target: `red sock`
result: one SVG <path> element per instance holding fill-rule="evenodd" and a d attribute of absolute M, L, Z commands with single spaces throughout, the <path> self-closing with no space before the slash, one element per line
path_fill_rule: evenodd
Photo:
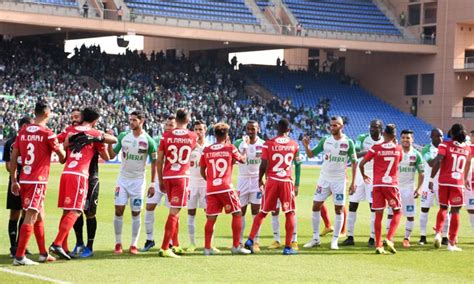
<path fill-rule="evenodd" d="M 326 229 L 331 227 L 331 223 L 327 209 L 324 203 L 321 207 L 320 214 L 321 212 L 321 217 L 324 223 Z"/>
<path fill-rule="evenodd" d="M 376 243 L 375 244 L 376 248 L 382 247 L 381 235 L 382 233 L 382 226 L 383 212 L 381 211 L 376 211 L 375 214 L 374 226 L 375 232 L 375 239 Z"/>
<path fill-rule="evenodd" d="M 459 213 L 455 213 L 451 212 L 451 217 L 449 229 L 449 241 L 451 245 L 455 245 L 459 227 L 460 219 Z"/>
<path fill-rule="evenodd" d="M 444 223 L 447 217 L 447 208 L 442 208 L 440 207 L 439 211 L 438 211 L 436 223 L 435 229 L 437 233 L 442 233 L 442 229 L 444 225 Z"/>
<path fill-rule="evenodd" d="M 56 246 L 62 246 L 65 239 L 69 233 L 69 232 L 73 227 L 78 217 L 74 212 L 70 211 L 63 216 L 62 221 L 61 221 L 59 226 L 59 230 L 55 240 L 54 240 L 53 244 Z"/>
<path fill-rule="evenodd" d="M 393 215 L 391 220 L 390 227 L 387 234 L 387 239 L 391 241 L 392 241 L 397 229 L 400 222 L 401 216 L 401 211 L 399 210 L 397 210 L 393 212 Z"/>
<path fill-rule="evenodd" d="M 251 230 L 249 237 L 250 240 L 254 240 L 254 239 L 258 232 L 260 228 L 263 221 L 267 214 L 262 212 L 259 212 L 254 218 Z"/>
<path fill-rule="evenodd" d="M 347 209 L 344 205 L 343 210 L 344 216 L 342 228 L 341 230 L 341 234 L 346 234 L 346 227 L 348 212 L 347 214 Z"/>
<path fill-rule="evenodd" d="M 47 252 L 45 245 L 45 241 L 44 224 L 42 220 L 38 220 L 34 225 L 34 232 L 36 240 L 39 250 L 40 254 L 46 254 Z"/>
<path fill-rule="evenodd" d="M 286 216 L 286 221 L 285 226 L 286 230 L 285 243 L 286 248 L 291 246 L 292 237 L 295 229 L 295 214 L 293 211 L 285 214 Z"/>
<path fill-rule="evenodd" d="M 233 215 L 232 218 L 232 233 L 233 243 L 233 247 L 238 247 L 240 244 L 240 237 L 242 229 L 242 216 L 240 215 Z M 257 229 L 256 234 L 258 231 Z"/>
<path fill-rule="evenodd" d="M 170 215 L 172 214 L 168 215 L 167 221 L 165 225 L 165 230 L 162 244 L 161 248 L 164 250 L 168 250 L 169 248 L 169 244 L 176 228 L 176 224 L 178 221 L 178 216 L 176 215 Z"/>
<path fill-rule="evenodd" d="M 216 220 L 207 219 L 205 226 L 205 247 L 203 248 L 209 249 L 211 248 L 212 234 L 213 236 L 214 227 Z"/>
<path fill-rule="evenodd" d="M 178 237 L 179 231 L 179 217 L 177 214 L 177 219 L 175 227 L 174 233 L 172 237 L 172 241 L 173 245 L 174 246 L 178 247 L 179 245 L 179 241 Z"/>
<path fill-rule="evenodd" d="M 25 256 L 25 253 L 28 242 L 34 230 L 33 225 L 23 223 L 20 230 L 20 235 L 16 252 L 16 256 L 17 258 L 21 258 Z"/>

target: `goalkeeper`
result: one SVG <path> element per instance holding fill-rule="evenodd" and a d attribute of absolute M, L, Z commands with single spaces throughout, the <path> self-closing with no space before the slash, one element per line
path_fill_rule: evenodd
<path fill-rule="evenodd" d="M 67 240 L 62 243 L 63 247 L 67 254 L 72 257 L 84 258 L 93 256 L 93 247 L 97 226 L 96 213 L 98 204 L 99 188 L 99 178 L 98 165 L 99 155 L 96 151 L 90 163 L 89 170 L 88 190 L 83 212 L 78 218 L 74 225 L 74 229 L 76 237 L 76 244 L 73 251 L 70 253 L 67 245 Z M 113 144 L 117 142 L 116 138 L 110 134 L 102 133 L 100 138 L 88 135 L 84 132 L 80 132 L 66 139 L 68 135 L 67 130 L 76 126 L 85 126 L 82 112 L 78 109 L 73 109 L 71 115 L 71 126 L 67 128 L 64 132 L 58 135 L 59 142 L 64 142 L 65 148 L 71 149 L 71 153 L 80 151 L 80 149 L 86 145 L 94 142 L 98 140 L 108 144 Z M 84 242 L 83 235 L 84 220 L 83 215 L 86 215 L 87 233 L 87 243 Z"/>

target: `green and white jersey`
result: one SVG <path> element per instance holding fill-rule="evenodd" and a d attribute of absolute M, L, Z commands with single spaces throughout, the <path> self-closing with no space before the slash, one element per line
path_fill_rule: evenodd
<path fill-rule="evenodd" d="M 368 133 L 358 135 L 355 145 L 356 152 L 364 151 L 368 151 L 372 146 L 377 145 L 383 143 L 383 141 L 382 137 L 378 140 L 377 141 L 373 140 L 370 134 Z M 364 167 L 364 170 L 365 174 L 371 178 L 373 178 L 373 158 L 372 160 L 366 163 Z M 358 163 L 359 162 L 364 158 L 362 157 L 358 159 Z"/>
<path fill-rule="evenodd" d="M 316 147 L 312 149 L 312 153 L 316 156 L 320 153 L 324 153 L 323 162 L 321 169 L 320 178 L 324 180 L 333 181 L 342 181 L 346 179 L 346 169 L 348 161 L 355 162 L 357 158 L 353 141 L 345 135 L 342 135 L 341 139 L 337 140 L 332 136 L 326 136 L 321 139 Z"/>
<path fill-rule="evenodd" d="M 239 164 L 239 170 L 238 177 L 258 177 L 260 164 L 261 163 L 262 147 L 265 141 L 257 136 L 257 141 L 253 144 L 247 144 L 248 146 L 246 153 L 247 153 L 247 159 L 245 164 Z M 243 144 L 244 146 L 243 139 L 238 139 L 234 144 L 237 149 L 238 149 L 241 154 L 244 150 Z"/>
<path fill-rule="evenodd" d="M 145 169 L 148 155 L 152 161 L 157 159 L 157 147 L 153 139 L 144 131 L 137 137 L 134 136 L 132 131 L 119 133 L 118 141 L 113 150 L 117 155 L 121 150 L 122 154 L 122 158 L 119 177 L 130 179 L 145 179 Z"/>
<path fill-rule="evenodd" d="M 428 183 L 431 176 L 432 167 L 427 163 L 431 161 L 438 155 L 438 148 L 434 146 L 434 145 L 430 143 L 431 144 L 426 144 L 423 148 L 421 154 L 423 159 L 424 167 L 424 183 Z M 437 174 L 433 180 L 437 181 L 439 176 L 439 170 Z"/>
<path fill-rule="evenodd" d="M 399 188 L 404 189 L 414 189 L 415 185 L 415 173 L 423 173 L 423 161 L 420 153 L 416 149 L 412 148 L 407 152 L 403 152 L 403 156 L 402 160 L 399 164 Z"/>
<path fill-rule="evenodd" d="M 208 145 L 205 141 L 203 145 L 196 143 L 196 147 L 192 150 L 190 157 L 190 186 L 193 187 L 206 187 L 206 180 L 203 179 L 200 173 L 200 161 L 204 148 L 208 146 Z"/>

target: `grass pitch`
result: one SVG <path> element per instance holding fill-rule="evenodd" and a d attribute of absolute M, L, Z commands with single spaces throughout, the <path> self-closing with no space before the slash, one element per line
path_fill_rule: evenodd
<path fill-rule="evenodd" d="M 322 246 L 314 249 L 303 249 L 302 245 L 312 237 L 311 219 L 312 198 L 319 171 L 314 168 L 303 168 L 300 194 L 297 199 L 298 228 L 300 248 L 299 255 L 293 256 L 281 256 L 281 250 L 270 250 L 266 248 L 272 241 L 271 221 L 269 216 L 263 223 L 260 242 L 262 250 L 261 254 L 248 256 L 230 256 L 231 237 L 230 216 L 221 215 L 216 224 L 214 244 L 223 250 L 223 255 L 207 257 L 203 256 L 202 249 L 178 259 L 164 259 L 158 257 L 158 249 L 135 256 L 125 253 L 119 256 L 113 255 L 114 243 L 113 219 L 115 182 L 118 172 L 118 165 L 100 165 L 100 178 L 101 184 L 98 214 L 98 229 L 95 244 L 95 256 L 89 259 L 66 261 L 59 261 L 34 267 L 12 267 L 12 260 L 8 256 L 9 241 L 7 232 L 8 212 L 5 208 L 5 202 L 8 177 L 5 171 L 1 171 L 0 188 L 0 232 L 0 283 L 23 282 L 49 282 L 21 275 L 14 275 L 12 271 L 59 281 L 79 283 L 124 282 L 140 283 L 155 282 L 370 282 L 472 282 L 474 252 L 473 233 L 470 227 L 466 211 L 462 210 L 461 226 L 459 236 L 460 246 L 465 251 L 457 253 L 450 253 L 444 248 L 436 251 L 430 244 L 423 247 L 416 245 L 419 237 L 418 218 L 412 237 L 412 248 L 408 249 L 401 248 L 405 222 L 403 217 L 395 241 L 399 252 L 395 255 L 375 255 L 373 249 L 367 248 L 370 215 L 367 202 L 360 203 L 356 229 L 356 246 L 347 248 L 341 246 L 339 251 L 330 251 L 329 246 L 331 235 L 322 239 Z M 55 164 L 52 168 L 46 203 L 46 241 L 48 246 L 57 232 L 61 211 L 56 207 L 60 173 L 63 166 Z M 165 207 L 158 207 L 156 213 L 155 238 L 158 247 L 161 242 L 167 211 Z M 124 248 L 128 248 L 131 235 L 131 219 L 128 207 L 124 218 L 123 243 Z M 189 244 L 187 232 L 187 213 L 183 211 L 180 220 L 180 240 L 183 248 Z M 205 216 L 200 210 L 197 217 L 196 232 L 197 243 L 203 245 Z M 29 248 L 35 255 L 31 258 L 37 261 L 37 248 L 34 237 L 30 241 Z M 436 207 L 431 210 L 428 228 L 434 226 Z M 143 246 L 146 237 L 143 222 L 139 246 Z M 71 250 L 75 243 L 75 233 L 71 232 L 69 242 Z M 250 231 L 251 217 L 247 215 L 246 237 Z M 281 215 L 281 234 L 284 241 L 284 221 Z M 433 238 L 433 232 L 428 237 L 429 243 Z M 332 208 L 332 202 L 328 200 L 328 207 Z M 87 239 L 85 227 L 83 239 Z"/>

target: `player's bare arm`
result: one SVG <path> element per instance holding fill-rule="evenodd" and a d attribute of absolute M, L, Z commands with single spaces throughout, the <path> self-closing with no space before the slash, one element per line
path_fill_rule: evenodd
<path fill-rule="evenodd" d="M 153 159 L 152 158 L 150 167 L 151 173 L 151 182 L 147 192 L 147 196 L 150 198 L 154 196 L 155 192 L 155 190 L 154 185 L 156 181 L 157 167 L 157 161 Z M 156 157 L 156 152 L 152 155 L 155 155 Z"/>
<path fill-rule="evenodd" d="M 466 165 L 464 170 L 465 184 L 465 189 L 470 191 L 471 190 L 472 190 L 471 184 L 471 180 L 469 175 L 470 173 L 472 160 L 474 157 L 474 156 L 471 152 L 471 156 L 467 159 Z"/>
<path fill-rule="evenodd" d="M 206 169 L 206 165 L 204 165 L 200 167 L 200 173 L 204 180 L 207 180 Z"/>
<path fill-rule="evenodd" d="M 354 185 L 356 173 L 357 165 L 355 161 L 354 161 L 352 162 L 351 163 L 351 173 L 352 171 L 351 183 L 349 189 L 349 193 L 351 196 L 354 192 L 355 194 L 355 185 Z"/>
<path fill-rule="evenodd" d="M 421 188 L 423 184 L 424 177 L 424 173 L 423 172 L 419 172 L 421 173 L 418 173 L 418 182 L 417 187 L 414 193 L 414 198 L 418 198 L 420 196 L 421 192 Z"/>
<path fill-rule="evenodd" d="M 441 163 L 444 159 L 444 156 L 439 154 L 433 159 L 433 163 L 432 168 L 430 179 L 428 186 L 428 187 L 432 193 L 434 193 L 434 189 L 433 184 L 434 178 L 437 174 L 440 168 Z"/>
<path fill-rule="evenodd" d="M 62 145 L 59 145 L 58 149 L 55 151 L 54 151 L 57 155 L 59 159 L 59 161 L 62 165 L 63 164 L 66 162 L 66 153 Z"/>
<path fill-rule="evenodd" d="M 103 133 L 104 143 L 108 144 L 111 145 L 109 144 L 114 144 L 118 142 L 118 139 L 114 136 L 108 133 Z"/>
<path fill-rule="evenodd" d="M 114 159 L 116 157 L 117 153 L 115 153 L 115 151 L 113 149 L 113 144 L 108 144 L 107 147 L 107 151 L 110 159 Z"/>
<path fill-rule="evenodd" d="M 261 191 L 263 191 L 265 183 L 264 184 L 263 178 L 267 170 L 268 161 L 266 159 L 262 159 L 261 162 L 259 169 L 259 186 Z"/>
<path fill-rule="evenodd" d="M 365 172 L 364 167 L 367 162 L 369 162 L 369 160 L 365 158 L 359 163 L 359 169 L 362 176 L 366 184 L 370 184 L 371 182 L 371 178 L 365 174 Z"/>
<path fill-rule="evenodd" d="M 313 152 L 312 151 L 309 146 L 310 144 L 310 138 L 308 136 L 304 136 L 306 137 L 303 137 L 302 142 L 305 149 L 306 154 L 308 157 L 309 158 L 313 158 L 314 156 Z"/>
<path fill-rule="evenodd" d="M 10 162 L 5 162 L 5 167 L 7 172 L 9 173 L 10 171 Z"/>
<path fill-rule="evenodd" d="M 16 196 L 19 196 L 20 184 L 18 183 L 17 176 L 17 172 L 18 164 L 17 160 L 19 156 L 19 150 L 15 148 L 14 148 L 11 154 L 10 165 L 11 188 L 11 192 Z"/>
<path fill-rule="evenodd" d="M 156 162 L 156 166 L 158 177 L 159 187 L 162 192 L 164 192 L 165 188 L 164 190 L 163 172 L 164 155 L 164 151 L 158 151 L 158 156 Z"/>
<path fill-rule="evenodd" d="M 106 149 L 102 149 L 104 150 L 99 151 L 99 156 L 105 161 L 109 161 L 110 159 L 110 157 L 108 151 Z"/>

